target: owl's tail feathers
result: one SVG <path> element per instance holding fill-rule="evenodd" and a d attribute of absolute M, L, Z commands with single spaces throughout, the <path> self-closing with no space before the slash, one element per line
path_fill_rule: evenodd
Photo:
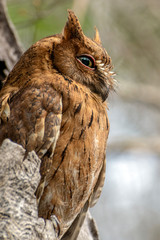
<path fill-rule="evenodd" d="M 81 228 L 85 219 L 87 211 L 88 211 L 89 205 L 89 201 L 87 201 L 81 211 L 77 216 L 70 227 L 66 232 L 61 239 L 62 240 L 73 240 L 77 239 L 78 236 Z"/>
<path fill-rule="evenodd" d="M 37 202 L 37 205 L 39 205 L 39 203 L 44 191 L 45 185 L 46 180 L 44 176 L 44 178 L 42 181 L 42 178 L 39 184 L 35 193 Z"/>

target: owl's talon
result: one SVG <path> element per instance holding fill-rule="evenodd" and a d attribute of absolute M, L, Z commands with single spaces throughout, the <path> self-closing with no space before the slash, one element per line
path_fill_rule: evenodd
<path fill-rule="evenodd" d="M 55 215 L 51 215 L 50 218 L 51 221 L 53 225 L 55 232 L 57 238 L 60 234 L 60 223 L 58 219 Z"/>

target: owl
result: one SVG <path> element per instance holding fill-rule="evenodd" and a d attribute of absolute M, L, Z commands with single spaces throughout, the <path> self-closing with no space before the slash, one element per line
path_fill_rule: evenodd
<path fill-rule="evenodd" d="M 0 145 L 5 138 L 8 138 L 24 147 L 27 153 L 34 150 L 41 160 L 41 165 L 40 169 L 41 179 L 36 192 L 39 217 L 52 220 L 57 233 L 57 239 L 70 240 L 77 239 L 80 227 L 83 223 L 87 210 L 95 204 L 100 195 L 104 181 L 105 176 L 106 156 L 106 146 L 109 130 L 109 123 L 106 108 L 107 110 L 106 100 L 110 91 L 114 88 L 114 75 L 112 71 L 112 66 L 111 59 L 102 45 L 97 28 L 93 40 L 85 36 L 78 20 L 73 12 L 69 9 L 68 14 L 68 20 L 62 33 L 44 38 L 32 45 L 22 56 L 9 75 L 0 93 Z"/>

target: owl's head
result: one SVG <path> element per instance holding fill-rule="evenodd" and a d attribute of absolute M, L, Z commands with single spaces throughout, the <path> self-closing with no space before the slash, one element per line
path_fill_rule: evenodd
<path fill-rule="evenodd" d="M 95 36 L 93 40 L 85 36 L 83 32 L 79 22 L 77 18 L 73 12 L 69 10 L 68 20 L 65 26 L 62 34 L 57 36 L 58 39 L 55 42 L 53 49 L 54 54 L 53 64 L 57 71 L 64 75 L 68 76 L 74 80 L 80 83 L 85 85 L 93 92 L 97 94 L 102 97 L 103 102 L 107 97 L 110 89 L 113 89 L 114 83 L 114 74 L 115 73 L 111 72 L 112 68 L 111 58 L 110 57 L 102 46 L 98 31 L 96 28 L 95 32 Z"/>
<path fill-rule="evenodd" d="M 94 40 L 92 40 L 84 35 L 83 31 L 77 18 L 73 12 L 69 10 L 68 20 L 64 28 L 63 33 L 44 38 L 39 41 L 33 45 L 25 52 L 19 61 L 9 75 L 7 80 L 6 85 L 12 82 L 12 86 L 17 85 L 21 86 L 26 83 L 30 84 L 32 75 L 32 82 L 34 81 L 33 79 L 38 79 L 43 76 L 46 80 L 47 78 L 46 74 L 53 75 L 55 71 L 64 76 L 69 77 L 73 80 L 79 83 L 88 87 L 91 92 L 95 93 L 102 98 L 102 101 L 105 101 L 107 97 L 110 90 L 114 88 L 114 73 L 110 70 L 112 70 L 112 65 L 110 57 L 102 46 L 98 31 L 96 28 Z"/>

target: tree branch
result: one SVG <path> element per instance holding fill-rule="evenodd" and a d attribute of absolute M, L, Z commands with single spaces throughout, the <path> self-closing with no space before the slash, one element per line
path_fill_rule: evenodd
<path fill-rule="evenodd" d="M 17 37 L 13 26 L 7 15 L 6 6 L 6 1 L 4 0 L 0 0 L 0 54 L 0 89 L 1 89 L 4 82 L 4 80 L 15 64 L 19 59 L 22 54 L 22 48 L 18 40 L 18 37 Z"/>
<path fill-rule="evenodd" d="M 121 82 L 120 85 L 119 93 L 120 95 L 123 99 L 128 101 L 129 100 L 144 103 L 142 104 L 147 104 L 152 106 L 159 110 L 160 108 L 160 100 L 159 87 L 157 86 L 147 84 L 139 83 L 133 83 Z"/>
<path fill-rule="evenodd" d="M 134 149 L 141 149 L 141 150 L 154 152 L 158 154 L 160 154 L 160 147 L 159 149 L 160 143 L 160 137 L 158 136 L 152 137 L 150 136 L 149 138 L 141 137 L 124 138 L 116 137 L 117 138 L 109 142 L 108 147 L 110 152 L 120 151 L 120 152 L 129 150 Z"/>
<path fill-rule="evenodd" d="M 36 240 L 40 239 L 49 240 L 54 240 L 54 231 L 52 223 L 50 220 L 45 221 L 41 218 L 38 218 L 37 212 L 37 206 L 35 194 L 34 194 L 38 184 L 40 177 L 39 169 L 40 165 L 40 160 L 34 152 L 30 152 L 24 161 L 25 150 L 21 146 L 14 143 L 7 139 L 3 143 L 0 149 L 0 180 L 1 178 L 0 193 L 1 196 L 0 201 L 0 239 L 11 239 Z"/>
<path fill-rule="evenodd" d="M 0 188 L 0 239 L 3 240 L 9 239 L 24 240 L 52 240 L 56 239 L 54 230 L 52 222 L 49 220 L 45 220 L 41 218 L 38 218 L 38 214 L 36 198 L 34 193 L 38 185 L 40 179 L 40 175 L 39 171 L 40 165 L 41 160 L 37 156 L 34 151 L 29 153 L 26 159 L 24 159 L 25 154 L 25 150 L 19 145 L 12 142 L 8 139 L 5 139 L 0 149 L 0 177 L 1 181 Z M 79 235 L 77 240 L 99 240 L 98 233 L 94 220 L 88 211 L 86 218 Z"/>

